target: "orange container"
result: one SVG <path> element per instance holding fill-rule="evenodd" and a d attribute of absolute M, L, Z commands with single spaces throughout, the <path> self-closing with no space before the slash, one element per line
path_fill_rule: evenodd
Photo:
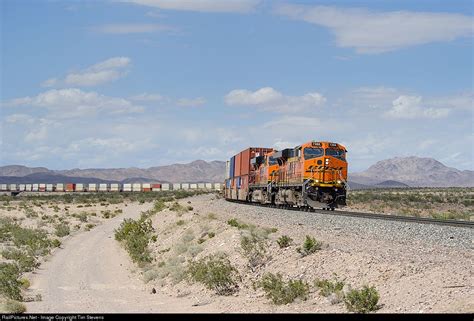
<path fill-rule="evenodd" d="M 151 188 L 143 188 L 143 191 L 146 192 L 147 191 L 151 191 Z"/>
<path fill-rule="evenodd" d="M 161 184 L 151 184 L 151 188 L 161 188 Z"/>
<path fill-rule="evenodd" d="M 241 153 L 240 153 L 235 156 L 235 163 L 234 167 L 235 169 L 234 173 L 234 177 L 237 177 L 241 175 Z"/>

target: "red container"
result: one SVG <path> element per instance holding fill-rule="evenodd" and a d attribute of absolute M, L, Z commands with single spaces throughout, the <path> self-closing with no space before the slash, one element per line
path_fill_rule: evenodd
<path fill-rule="evenodd" d="M 161 184 L 151 184 L 151 188 L 161 188 Z"/>
<path fill-rule="evenodd" d="M 237 177 L 241 175 L 241 153 L 240 153 L 235 156 L 234 172 L 234 176 Z"/>
<path fill-rule="evenodd" d="M 260 148 L 252 147 L 243 151 L 239 154 L 240 156 L 240 175 L 246 175 L 250 174 L 251 170 L 250 160 L 255 157 L 258 156 L 262 156 L 274 150 L 271 148 Z"/>
<path fill-rule="evenodd" d="M 67 185 L 66 183 L 65 190 L 69 192 L 73 192 L 75 189 L 75 184 L 68 183 Z"/>

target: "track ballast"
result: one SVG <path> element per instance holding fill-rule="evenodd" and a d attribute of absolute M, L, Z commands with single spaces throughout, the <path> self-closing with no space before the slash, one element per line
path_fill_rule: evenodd
<path fill-rule="evenodd" d="M 426 224 L 434 224 L 448 226 L 452 226 L 470 228 L 474 227 L 474 221 L 465 221 L 446 219 L 448 220 L 429 218 L 422 218 L 416 217 L 395 215 L 360 212 L 354 212 L 338 210 L 331 211 L 320 209 L 295 207 L 291 206 L 281 206 L 270 204 L 253 203 L 239 200 L 227 199 L 227 201 L 247 205 L 257 206 L 297 211 L 312 212 L 320 214 L 343 216 L 387 220 L 407 222 Z"/>

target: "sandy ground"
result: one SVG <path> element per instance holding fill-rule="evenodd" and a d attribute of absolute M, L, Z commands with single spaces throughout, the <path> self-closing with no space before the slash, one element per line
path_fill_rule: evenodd
<path fill-rule="evenodd" d="M 116 204 L 124 213 L 105 221 L 88 232 L 81 230 L 62 240 L 63 244 L 29 277 L 32 285 L 26 294 L 31 297 L 41 293 L 42 301 L 25 303 L 29 312 L 219 312 L 347 312 L 343 303 L 333 304 L 315 289 L 311 290 L 308 300 L 280 306 L 271 303 L 260 288 L 254 289 L 251 283 L 267 272 L 280 273 L 286 278 L 299 278 L 311 283 L 317 278 L 331 279 L 335 274 L 353 287 L 369 284 L 376 286 L 380 294 L 380 312 L 470 312 L 474 312 L 472 230 L 440 227 L 427 225 L 326 216 L 310 213 L 261 208 L 227 202 L 212 195 L 203 195 L 179 201 L 184 206 L 192 206 L 193 210 L 180 214 L 166 209 L 152 219 L 159 240 L 150 245 L 156 260 L 144 270 L 131 263 L 127 253 L 114 238 L 114 231 L 126 217 L 136 218 L 153 204 Z M 242 283 L 238 292 L 231 296 L 219 296 L 199 284 L 191 284 L 181 277 L 175 278 L 186 266 L 188 260 L 197 259 L 214 252 L 225 252 L 242 277 Z M 268 237 L 268 250 L 271 256 L 265 265 L 250 272 L 240 247 L 242 231 L 228 225 L 227 220 L 235 217 L 243 222 L 265 227 L 274 227 L 279 230 Z M 296 247 L 301 245 L 305 235 L 314 235 L 325 244 L 322 250 L 303 258 L 296 251 Z M 289 248 L 281 249 L 276 245 L 276 239 L 285 234 L 293 238 L 294 242 Z M 205 235 L 209 231 L 216 233 L 212 239 Z M 150 293 L 155 287 L 157 294 Z"/>
<path fill-rule="evenodd" d="M 130 205 L 124 209 L 125 214 L 114 218 L 86 233 L 79 234 L 65 241 L 61 249 L 57 250 L 50 259 L 39 268 L 31 279 L 32 284 L 28 292 L 33 294 L 40 293 L 43 301 L 27 303 L 27 311 L 32 313 L 39 312 L 49 313 L 58 312 L 68 313 L 93 312 L 97 313 L 106 312 L 175 312 L 200 311 L 200 307 L 193 307 L 187 298 L 173 298 L 161 293 L 152 294 L 132 272 L 135 268 L 131 263 L 127 254 L 113 238 L 114 230 L 119 226 L 123 218 L 137 218 L 144 208 Z"/>

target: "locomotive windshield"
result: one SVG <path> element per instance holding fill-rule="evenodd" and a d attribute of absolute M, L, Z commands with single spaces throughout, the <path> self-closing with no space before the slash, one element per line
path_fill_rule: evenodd
<path fill-rule="evenodd" d="M 306 160 L 314 158 L 323 156 L 323 149 L 321 148 L 305 148 L 304 151 L 304 159 L 306 159 Z"/>
<path fill-rule="evenodd" d="M 342 160 L 345 161 L 345 154 L 344 150 L 340 149 L 328 148 L 326 150 L 326 156 L 332 156 L 334 157 Z"/>
<path fill-rule="evenodd" d="M 268 159 L 268 164 L 270 165 L 274 165 L 278 164 L 277 159 L 272 156 L 271 155 Z"/>

